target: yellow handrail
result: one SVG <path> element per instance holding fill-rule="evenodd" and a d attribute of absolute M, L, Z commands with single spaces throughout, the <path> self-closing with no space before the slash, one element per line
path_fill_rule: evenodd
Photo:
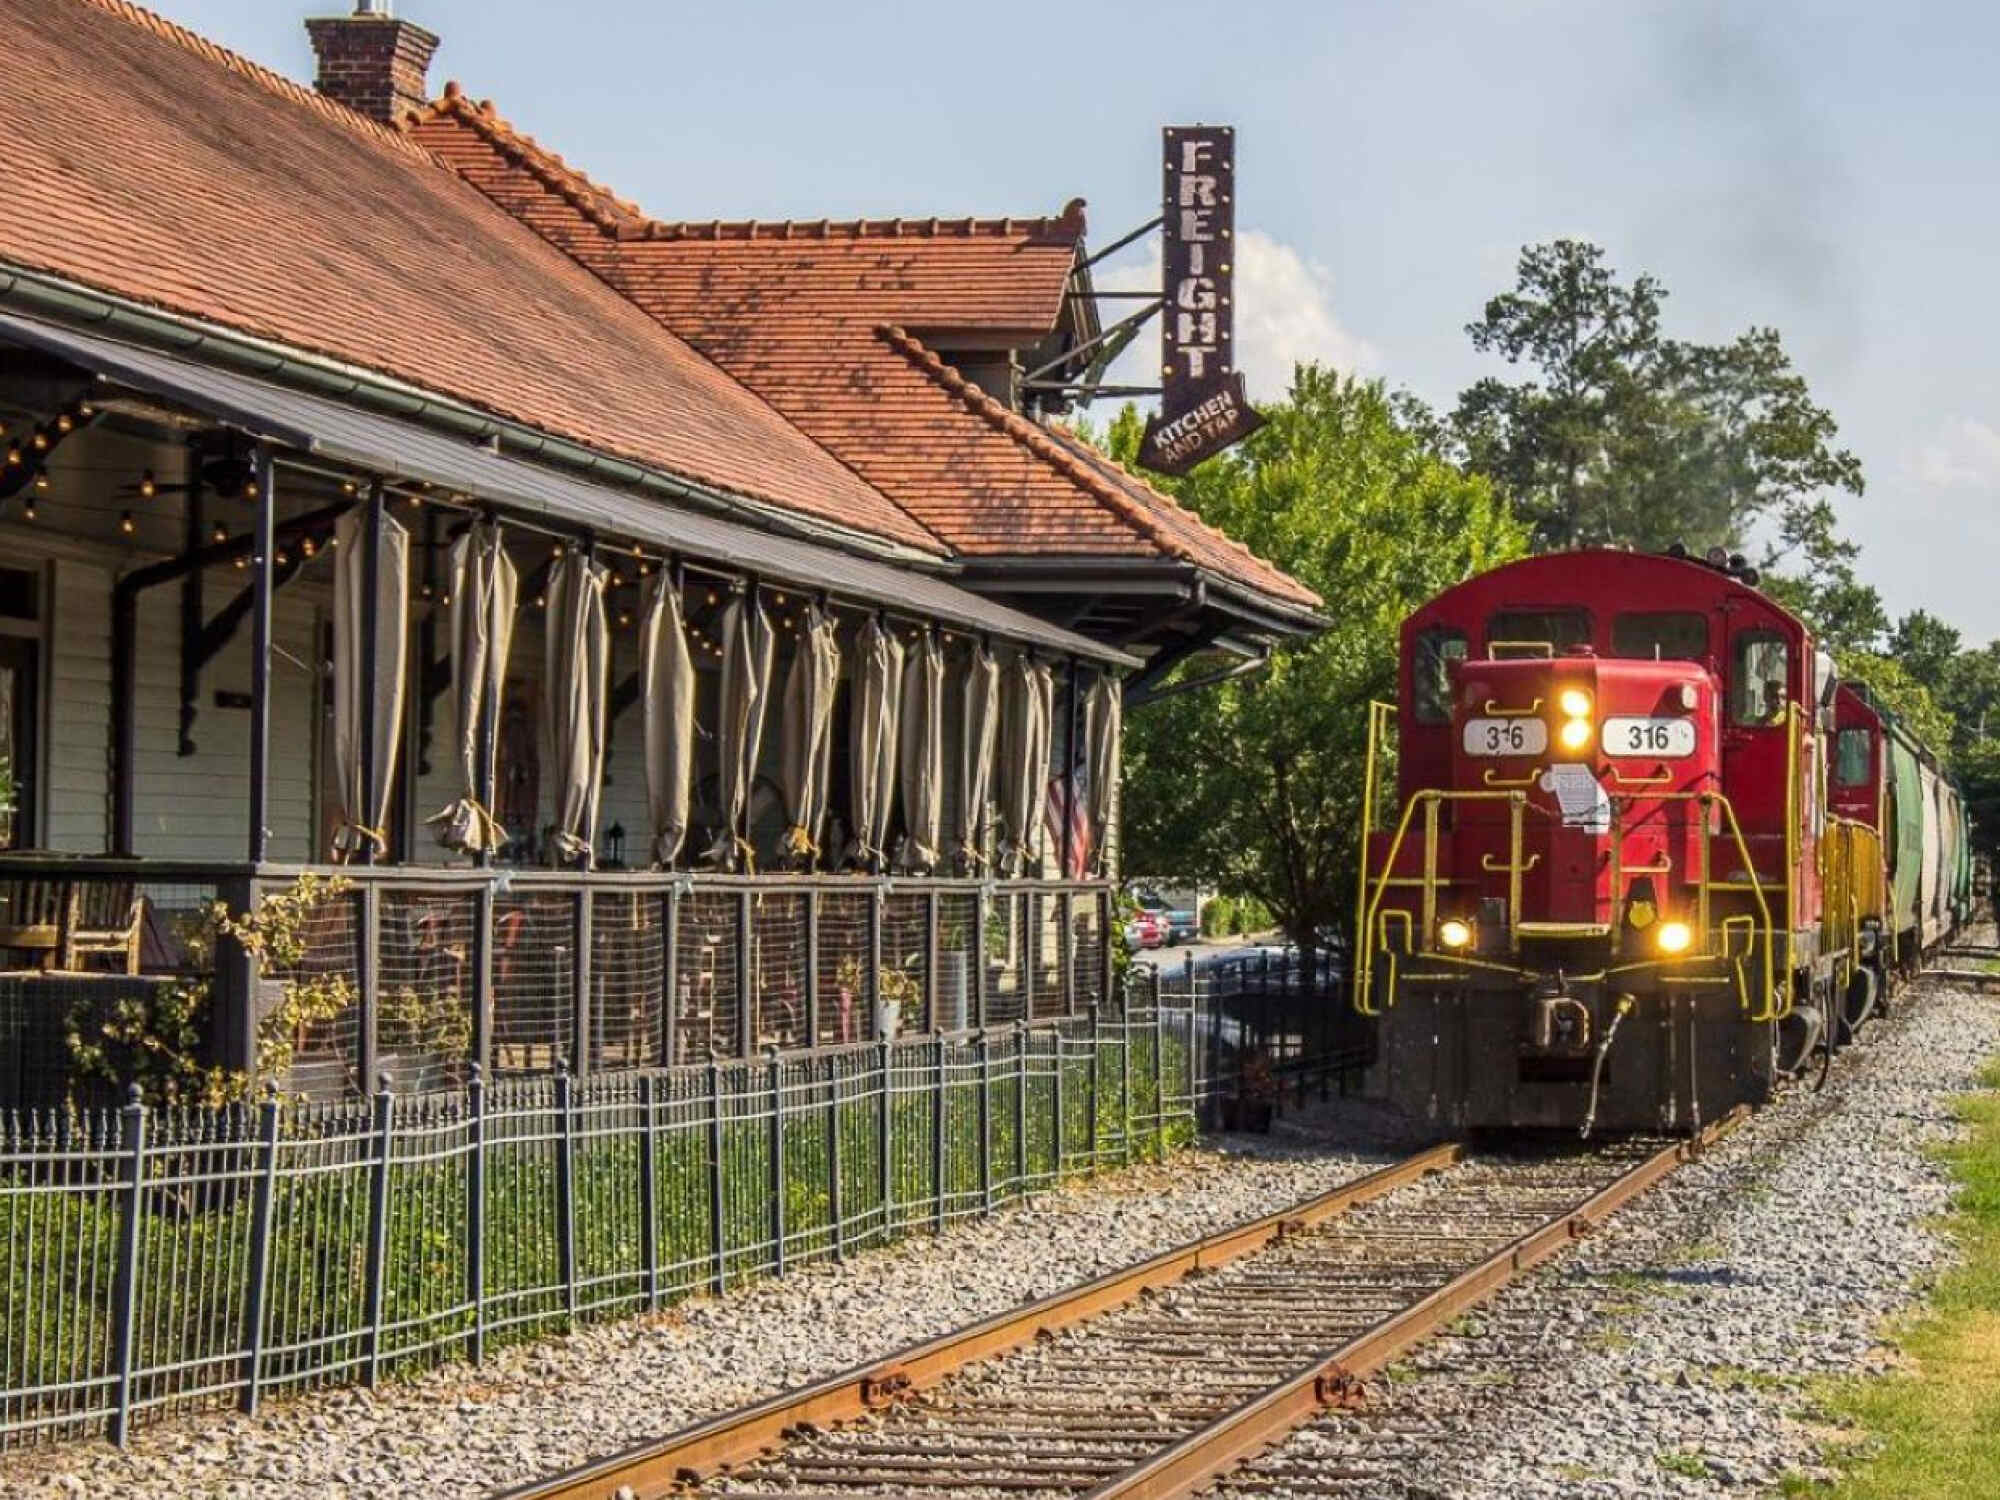
<path fill-rule="evenodd" d="M 1541 774 L 1541 768 L 1532 769 L 1525 777 L 1515 778 L 1496 775 L 1496 768 L 1488 767 L 1483 769 L 1482 780 L 1487 787 L 1524 789 L 1535 784 Z"/>
<path fill-rule="evenodd" d="M 1542 707 L 1543 700 L 1537 697 L 1527 708 L 1518 708 L 1503 706 L 1490 699 L 1485 700 L 1483 712 L 1486 716 L 1497 717 L 1530 717 L 1539 713 Z"/>

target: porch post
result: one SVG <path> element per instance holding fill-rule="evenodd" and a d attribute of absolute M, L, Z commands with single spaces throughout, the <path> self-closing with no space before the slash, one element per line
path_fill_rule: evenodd
<path fill-rule="evenodd" d="M 112 766 L 112 853 L 129 857 L 136 855 L 135 830 L 137 710 L 134 687 L 137 643 L 137 598 L 130 590 L 113 589 L 111 685 L 113 725 Z"/>
<path fill-rule="evenodd" d="M 1064 736 L 1062 862 L 1061 877 L 1066 880 L 1071 878 L 1075 836 L 1076 794 L 1075 766 L 1079 735 L 1077 682 L 1079 673 L 1077 659 L 1072 657 L 1068 660 L 1065 688 L 1065 731 Z"/>
<path fill-rule="evenodd" d="M 495 762 L 497 725 L 493 669 L 489 661 L 480 701 L 478 756 L 475 779 L 478 784 L 470 793 L 492 819 L 497 819 L 497 766 Z M 493 852 L 483 837 L 475 862 L 483 867 L 493 864 Z M 489 512 L 487 518 L 493 529 L 493 546 L 504 550 L 505 538 L 496 519 Z M 500 675 L 504 683 L 504 665 Z M 459 733 L 463 726 L 454 726 Z"/>
<path fill-rule="evenodd" d="M 380 670 L 380 626 L 378 616 L 382 532 L 386 517 L 385 487 L 379 479 L 370 484 L 368 499 L 368 523 L 364 543 L 363 567 L 365 608 L 362 661 L 364 682 L 360 686 L 360 784 L 363 807 L 356 821 L 372 821 L 373 811 L 378 804 L 376 789 L 381 770 L 375 763 L 375 686 Z M 366 864 L 376 863 L 376 848 L 372 839 L 362 840 L 359 862 Z M 347 691 L 347 685 L 336 684 L 336 692 Z"/>
<path fill-rule="evenodd" d="M 252 666 L 248 859 L 254 864 L 262 864 L 268 856 L 268 810 L 271 713 L 270 676 L 275 519 L 274 471 L 269 447 L 258 446 L 254 459 L 256 508 L 251 566 L 253 571 Z"/>

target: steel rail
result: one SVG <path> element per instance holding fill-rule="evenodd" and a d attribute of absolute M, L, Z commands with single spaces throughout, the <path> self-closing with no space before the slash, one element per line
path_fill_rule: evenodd
<path fill-rule="evenodd" d="M 915 1390 L 938 1383 L 968 1364 L 1026 1346 L 1038 1337 L 1085 1322 L 1199 1271 L 1214 1269 L 1463 1160 L 1467 1146 L 1448 1141 L 1290 1207 L 1171 1249 L 1143 1262 L 907 1348 L 794 1391 L 704 1421 L 664 1437 L 547 1478 L 500 1492 L 497 1500 L 604 1500 L 625 1487 L 642 1497 L 665 1494 L 781 1444 L 792 1428 L 851 1422 Z"/>
<path fill-rule="evenodd" d="M 1320 1362 L 1275 1385 L 1180 1442 L 1090 1491 L 1085 1500 L 1167 1500 L 1195 1493 L 1333 1407 L 1356 1400 L 1360 1382 L 1438 1328 L 1596 1227 L 1607 1217 L 1750 1117 L 1747 1104 L 1715 1121 L 1696 1136 L 1672 1144 L 1649 1157 L 1573 1209 L 1509 1243 L 1432 1292 L 1354 1338 Z"/>

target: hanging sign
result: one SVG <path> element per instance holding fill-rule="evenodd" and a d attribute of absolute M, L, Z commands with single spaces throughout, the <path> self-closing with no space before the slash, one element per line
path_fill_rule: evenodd
<path fill-rule="evenodd" d="M 1163 229 L 1162 392 L 1159 411 L 1149 419 L 1140 447 L 1139 462 L 1155 471 L 1176 476 L 1255 431 L 1264 421 L 1249 404 L 1233 360 L 1234 178 L 1234 129 L 1222 126 L 1168 127 L 1163 131 L 1164 161 Z"/>

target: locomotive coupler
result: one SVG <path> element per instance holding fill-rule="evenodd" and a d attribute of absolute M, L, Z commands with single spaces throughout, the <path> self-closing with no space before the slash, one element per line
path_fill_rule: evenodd
<path fill-rule="evenodd" d="M 1588 1047 L 1591 1034 L 1591 1017 L 1589 1009 L 1568 991 L 1565 978 L 1559 973 L 1551 979 L 1541 981 L 1533 992 L 1530 1040 L 1535 1050 L 1543 1052 L 1580 1053 Z"/>

